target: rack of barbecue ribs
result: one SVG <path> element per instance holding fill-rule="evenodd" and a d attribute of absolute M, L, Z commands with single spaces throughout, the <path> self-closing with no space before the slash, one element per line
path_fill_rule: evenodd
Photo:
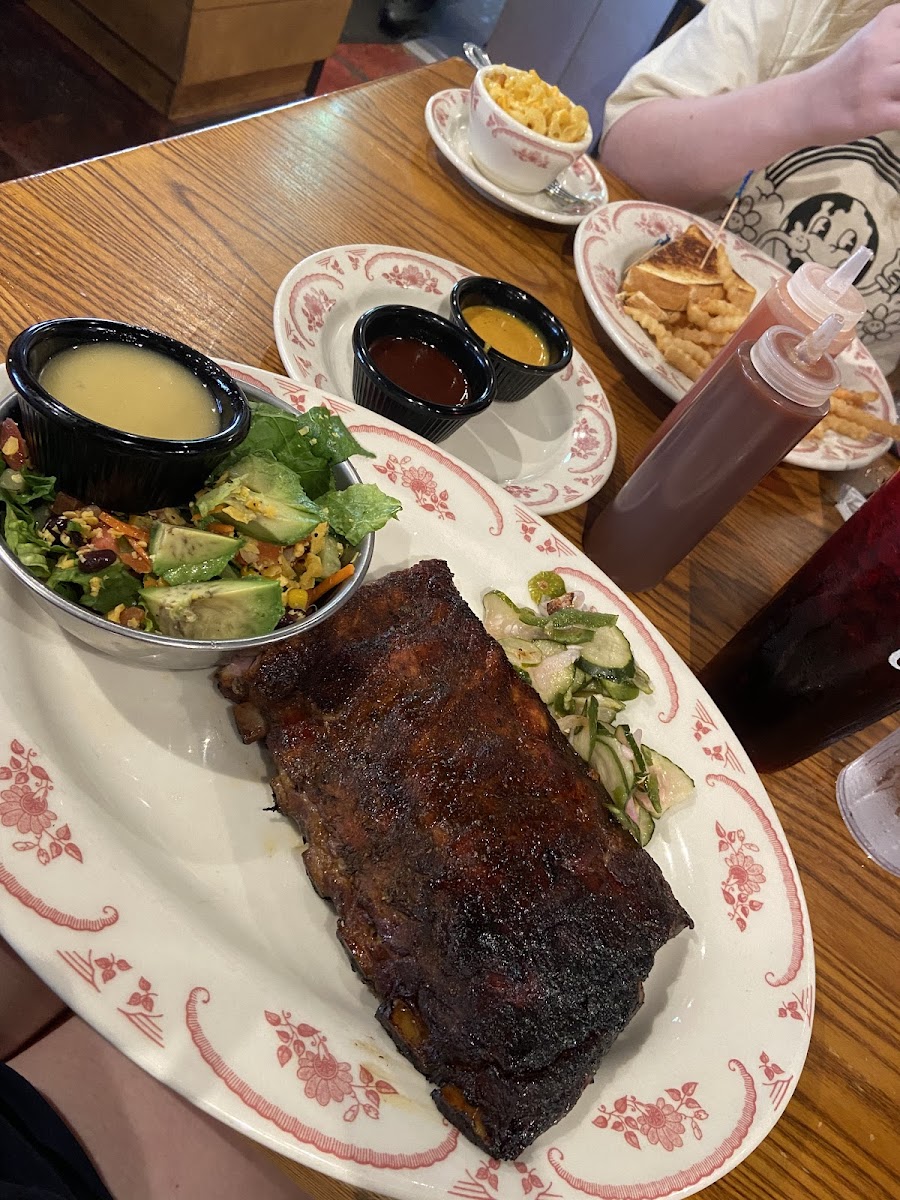
<path fill-rule="evenodd" d="M 565 740 L 539 696 L 516 672 L 457 591 L 446 562 L 426 561 L 365 586 L 328 622 L 221 670 L 220 681 L 246 742 L 263 739 L 274 763 L 272 786 L 278 810 L 296 822 L 309 845 L 303 857 L 312 885 L 337 911 L 337 934 L 352 963 L 379 1000 L 378 1018 L 401 1051 L 432 1084 L 436 1107 L 475 1143 L 496 1158 L 513 1158 L 574 1106 L 610 1046 L 638 1010 L 656 951 L 691 923 L 653 859 L 607 814 L 605 790 Z"/>

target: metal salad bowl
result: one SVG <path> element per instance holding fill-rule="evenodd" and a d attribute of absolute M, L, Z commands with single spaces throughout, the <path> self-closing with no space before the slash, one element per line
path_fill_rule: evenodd
<path fill-rule="evenodd" d="M 30 572 L 9 549 L 4 538 L 0 535 L 0 563 L 30 592 L 41 607 L 52 616 L 66 633 L 102 653 L 138 665 L 170 670 L 209 670 L 231 660 L 239 653 L 253 655 L 272 643 L 286 641 L 312 629 L 330 618 L 360 587 L 371 563 L 375 535 L 370 533 L 360 542 L 353 575 L 331 593 L 315 611 L 296 623 L 270 633 L 248 638 L 224 640 L 200 640 L 182 639 L 122 627 L 79 604 L 71 602 L 53 592 Z M 360 481 L 359 474 L 346 462 L 333 467 L 335 486 L 339 491 Z M 268 403 L 293 413 L 291 406 L 251 385 L 240 383 L 248 399 Z M 19 396 L 11 394 L 0 400 L 0 420 L 16 415 Z"/>

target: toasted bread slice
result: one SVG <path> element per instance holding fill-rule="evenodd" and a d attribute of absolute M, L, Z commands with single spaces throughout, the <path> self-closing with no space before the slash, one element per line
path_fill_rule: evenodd
<path fill-rule="evenodd" d="M 641 292 L 661 308 L 670 311 L 684 311 L 693 287 L 696 296 L 708 299 L 724 297 L 723 281 L 720 273 L 717 255 L 711 254 L 705 264 L 701 265 L 710 248 L 710 238 L 695 224 L 690 224 L 685 231 L 667 243 L 656 247 L 644 258 L 630 267 L 623 278 L 622 289 L 627 293 Z"/>
<path fill-rule="evenodd" d="M 630 293 L 622 291 L 616 297 L 623 306 L 647 313 L 660 323 L 666 325 L 675 324 L 680 317 L 680 313 L 667 311 L 663 309 L 641 291 Z"/>

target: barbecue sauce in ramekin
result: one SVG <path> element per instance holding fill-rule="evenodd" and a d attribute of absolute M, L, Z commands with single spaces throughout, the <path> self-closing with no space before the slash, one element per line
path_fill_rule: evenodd
<path fill-rule="evenodd" d="M 387 378 L 413 396 L 440 405 L 453 406 L 464 404 L 469 399 L 467 382 L 463 373 L 448 355 L 420 340 L 406 337 L 384 336 L 373 341 L 369 348 L 369 355 L 376 368 Z"/>

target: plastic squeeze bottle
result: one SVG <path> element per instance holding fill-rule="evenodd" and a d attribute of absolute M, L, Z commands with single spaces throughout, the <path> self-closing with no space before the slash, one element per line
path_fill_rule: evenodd
<path fill-rule="evenodd" d="M 829 399 L 839 380 L 838 369 L 826 350 L 842 326 L 843 317 L 833 313 L 806 337 L 788 326 L 773 326 L 755 342 L 745 341 L 713 363 L 688 410 L 675 409 L 663 424 L 657 444 L 586 533 L 584 546 L 589 557 L 626 591 L 639 592 L 655 586 L 829 411 Z"/>
<path fill-rule="evenodd" d="M 762 298 L 710 365 L 682 398 L 676 411 L 680 414 L 686 411 L 720 359 L 729 354 L 742 342 L 758 340 L 766 330 L 775 325 L 786 325 L 803 333 L 811 332 L 830 315 L 837 314 L 843 318 L 843 324 L 826 350 L 832 356 L 836 356 L 853 340 L 856 325 L 866 310 L 866 302 L 853 283 L 874 255 L 868 247 L 860 247 L 833 271 L 819 263 L 804 263 L 795 273 L 782 276 Z M 659 428 L 637 455 L 632 469 L 637 469 L 660 439 L 663 427 Z"/>

